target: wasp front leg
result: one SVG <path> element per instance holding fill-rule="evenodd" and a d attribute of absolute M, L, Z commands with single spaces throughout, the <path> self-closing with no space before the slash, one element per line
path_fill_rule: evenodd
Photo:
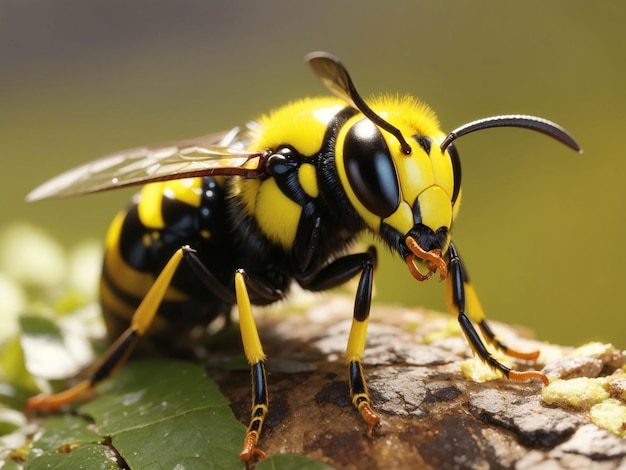
<path fill-rule="evenodd" d="M 340 285 L 351 279 L 360 272 L 361 273 L 354 304 L 353 318 L 346 351 L 346 361 L 349 372 L 349 383 L 352 402 L 357 409 L 368 426 L 367 434 L 371 438 L 374 427 L 379 424 L 380 419 L 373 411 L 361 362 L 362 356 L 364 351 L 371 303 L 374 270 L 376 266 L 377 258 L 375 248 L 371 246 L 368 252 L 349 255 L 337 259 L 319 271 L 315 277 L 302 284 L 306 288 L 313 291 L 327 290 Z"/>
<path fill-rule="evenodd" d="M 478 334 L 466 312 L 466 302 L 469 307 L 469 316 L 477 323 L 488 343 L 510 356 L 527 360 L 537 359 L 539 351 L 524 353 L 510 348 L 498 340 L 487 323 L 480 303 L 473 287 L 470 282 L 462 262 L 453 243 L 449 247 L 450 258 L 447 285 L 446 299 L 450 310 L 456 313 L 462 330 L 471 348 L 479 358 L 493 369 L 502 372 L 504 376 L 512 380 L 519 381 L 535 378 L 541 379 L 547 386 L 548 380 L 544 374 L 537 371 L 527 371 L 523 372 L 512 370 L 495 359 L 487 349 Z"/>

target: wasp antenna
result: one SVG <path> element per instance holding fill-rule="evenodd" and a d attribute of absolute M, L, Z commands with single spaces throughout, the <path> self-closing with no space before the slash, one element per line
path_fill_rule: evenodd
<path fill-rule="evenodd" d="M 534 116 L 526 115 L 502 115 L 485 118 L 468 123 L 450 132 L 440 145 L 441 151 L 445 152 L 446 148 L 457 138 L 475 131 L 489 128 L 500 127 L 516 127 L 530 129 L 544 134 L 557 140 L 577 152 L 582 153 L 582 149 L 570 134 L 563 128 L 554 122 Z"/>
<path fill-rule="evenodd" d="M 412 152 L 411 147 L 402 134 L 399 129 L 395 127 L 374 112 L 365 102 L 358 93 L 346 68 L 338 58 L 328 52 L 317 51 L 306 54 L 305 59 L 309 64 L 315 73 L 329 90 L 358 110 L 376 125 L 396 137 L 400 143 L 402 152 L 408 155 Z"/>

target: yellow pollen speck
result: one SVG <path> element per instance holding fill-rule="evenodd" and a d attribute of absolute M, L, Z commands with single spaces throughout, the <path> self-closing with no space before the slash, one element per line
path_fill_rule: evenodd
<path fill-rule="evenodd" d="M 460 336 L 462 335 L 462 331 L 458 322 L 456 319 L 449 321 L 444 328 L 427 334 L 424 338 L 424 343 L 429 344 L 434 341 L 451 337 Z"/>
<path fill-rule="evenodd" d="M 609 399 L 593 406 L 590 411 L 590 415 L 591 421 L 599 427 L 621 437 L 626 437 L 626 431 L 625 427 L 626 419 L 626 407 L 623 403 L 616 399 Z"/>
<path fill-rule="evenodd" d="M 610 362 L 615 357 L 620 354 L 620 351 L 611 344 L 596 342 L 589 342 L 577 348 L 572 352 L 572 356 L 589 357 L 600 359 L 605 363 Z"/>
<path fill-rule="evenodd" d="M 588 409 L 592 406 L 601 402 L 609 398 L 608 385 L 607 380 L 603 378 L 594 378 L 581 377 L 565 380 L 555 380 L 542 389 L 541 397 L 543 402 L 549 405 L 568 406 L 581 409 Z"/>
<path fill-rule="evenodd" d="M 479 382 L 479 383 L 503 378 L 503 374 L 500 372 L 491 368 L 481 360 L 477 358 L 470 358 L 461 362 L 460 367 L 462 374 L 467 378 L 475 382 Z"/>

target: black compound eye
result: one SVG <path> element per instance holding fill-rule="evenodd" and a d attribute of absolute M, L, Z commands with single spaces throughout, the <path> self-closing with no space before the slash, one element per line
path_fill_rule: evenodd
<path fill-rule="evenodd" d="M 361 203 L 370 211 L 380 217 L 385 218 L 392 214 L 400 204 L 400 188 L 396 168 L 388 147 L 379 129 L 369 119 L 362 119 L 352 126 L 346 136 L 343 151 L 344 166 L 350 186 Z"/>

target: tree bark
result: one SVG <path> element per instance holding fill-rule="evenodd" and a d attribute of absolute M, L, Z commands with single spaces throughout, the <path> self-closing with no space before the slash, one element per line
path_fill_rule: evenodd
<path fill-rule="evenodd" d="M 314 298 L 308 305 L 289 304 L 285 310 L 290 313 L 266 312 L 258 317 L 261 338 L 268 356 L 267 364 L 270 408 L 259 445 L 269 455 L 279 453 L 304 454 L 340 469 L 490 468 L 547 469 L 626 468 L 626 441 L 590 422 L 588 407 L 572 408 L 546 405 L 541 398 L 543 384 L 537 381 L 519 383 L 499 378 L 478 383 L 470 372 L 472 355 L 452 316 L 422 310 L 382 306 L 373 307 L 363 363 L 374 408 L 382 420 L 370 439 L 366 435 L 366 426 L 351 403 L 343 355 L 351 322 L 352 299 L 339 295 Z M 529 338 L 527 332 L 496 323 L 493 328 L 507 344 L 522 350 L 543 349 L 550 365 L 546 370 L 552 377 L 584 374 L 609 375 L 623 364 L 621 353 L 614 354 L 596 369 L 568 365 L 566 357 L 572 348 L 545 345 Z M 247 423 L 250 411 L 250 377 L 242 371 L 216 370 L 210 371 L 231 401 L 233 409 L 242 422 Z M 533 364 L 511 363 L 517 369 L 542 368 L 544 363 Z"/>

